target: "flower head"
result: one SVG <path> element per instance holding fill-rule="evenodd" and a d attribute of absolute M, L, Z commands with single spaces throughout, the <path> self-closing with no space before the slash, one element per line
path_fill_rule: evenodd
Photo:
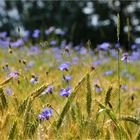
<path fill-rule="evenodd" d="M 15 72 L 10 72 L 8 75 L 8 77 L 18 78 L 19 74 L 18 71 L 13 71 Z"/>
<path fill-rule="evenodd" d="M 41 30 L 38 29 L 34 30 L 34 31 L 32 35 L 33 38 L 38 38 L 40 33 L 40 31 Z"/>
<path fill-rule="evenodd" d="M 116 43 L 115 46 L 116 49 L 119 49 L 120 47 L 120 43 Z"/>
<path fill-rule="evenodd" d="M 94 66 L 96 66 L 101 64 L 101 62 L 102 61 L 98 60 L 94 62 L 92 62 L 93 67 Z"/>
<path fill-rule="evenodd" d="M 53 85 L 49 85 L 42 93 L 42 95 L 49 93 L 52 93 L 52 91 L 54 87 Z"/>
<path fill-rule="evenodd" d="M 52 108 L 48 109 L 50 108 L 47 108 L 43 109 L 43 111 L 38 115 L 38 119 L 42 120 L 49 119 L 52 115 L 53 111 Z"/>
<path fill-rule="evenodd" d="M 36 75 L 32 75 L 31 80 L 30 78 L 30 83 L 33 84 L 37 84 L 38 82 L 38 77 Z"/>
<path fill-rule="evenodd" d="M 68 70 L 70 66 L 70 62 L 66 62 L 62 64 L 59 66 L 60 71 L 61 70 L 66 70 L 67 71 Z"/>
<path fill-rule="evenodd" d="M 102 89 L 99 85 L 95 84 L 95 89 L 96 93 L 98 93 L 102 92 Z"/>
<path fill-rule="evenodd" d="M 0 38 L 5 38 L 7 36 L 7 32 L 5 30 L 4 32 L 0 32 Z"/>
<path fill-rule="evenodd" d="M 129 58 L 128 53 L 124 53 L 122 58 L 120 59 L 126 63 L 130 62 L 129 61 Z"/>
<path fill-rule="evenodd" d="M 105 42 L 101 44 L 96 48 L 98 49 L 106 51 L 109 49 L 110 45 L 108 42 Z"/>
<path fill-rule="evenodd" d="M 22 39 L 18 39 L 18 40 L 14 42 L 10 42 L 11 47 L 16 48 L 23 45 L 23 40 Z"/>
<path fill-rule="evenodd" d="M 105 71 L 103 74 L 103 76 L 112 75 L 113 73 L 113 71 L 109 70 L 110 71 Z"/>
<path fill-rule="evenodd" d="M 63 80 L 67 81 L 67 82 L 71 80 L 72 78 L 72 77 L 67 75 L 63 75 Z"/>
<path fill-rule="evenodd" d="M 69 97 L 68 96 L 71 92 L 71 87 L 69 85 L 66 89 L 62 88 L 60 90 L 60 95 L 65 97 Z"/>
<path fill-rule="evenodd" d="M 123 90 L 127 90 L 128 88 L 128 86 L 126 85 L 120 85 L 120 88 Z"/>
<path fill-rule="evenodd" d="M 52 46 L 57 44 L 57 41 L 55 40 L 51 40 L 50 42 L 50 46 L 51 44 Z"/>
<path fill-rule="evenodd" d="M 6 95 L 11 95 L 12 93 L 12 89 L 11 88 L 7 88 L 5 89 Z"/>

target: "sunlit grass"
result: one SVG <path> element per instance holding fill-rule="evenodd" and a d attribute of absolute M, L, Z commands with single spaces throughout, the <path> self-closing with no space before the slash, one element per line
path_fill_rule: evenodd
<path fill-rule="evenodd" d="M 122 120 L 118 117 L 118 113 L 117 109 L 118 105 L 118 100 L 117 96 L 118 92 L 117 69 L 117 60 L 109 55 L 107 52 L 100 51 L 96 54 L 91 55 L 88 52 L 84 54 L 80 54 L 70 48 L 70 55 L 63 48 L 53 52 L 53 48 L 41 49 L 40 50 L 39 54 L 29 54 L 29 50 L 26 46 L 23 50 L 17 49 L 12 49 L 12 54 L 8 53 L 8 49 L 1 49 L 0 54 L 0 61 L 1 65 L 0 74 L 0 81 L 3 82 L 6 78 L 8 73 L 12 71 L 19 71 L 19 78 L 15 78 L 2 86 L 2 88 L 9 108 L 3 108 L 1 99 L 0 106 L 1 113 L 0 120 L 0 125 L 1 139 L 42 139 L 114 139 L 119 139 L 119 132 L 123 139 L 135 139 L 138 135 L 138 130 L 140 123 L 140 104 L 139 100 L 140 96 L 139 82 L 140 72 L 139 74 L 140 66 L 139 60 L 133 63 L 127 63 L 127 73 L 136 77 L 133 79 L 129 78 L 125 78 L 121 71 L 125 70 L 125 64 L 120 61 L 120 84 L 128 86 L 128 89 L 121 89 L 120 95 L 121 101 L 121 112 L 120 116 L 129 116 L 136 117 L 137 122 Z M 92 73 L 88 75 L 90 79 L 90 83 L 87 84 L 87 78 L 85 75 L 85 79 L 80 85 L 79 83 L 77 91 L 72 93 L 74 96 L 70 102 L 70 105 L 63 117 L 62 123 L 58 128 L 58 123 L 61 119 L 61 113 L 72 94 L 67 97 L 63 97 L 59 95 L 60 88 L 66 88 L 68 84 L 71 86 L 73 91 L 78 83 L 85 74 L 91 72 L 91 63 L 98 60 L 102 61 L 100 65 L 94 66 Z M 49 93 L 42 96 L 40 92 L 37 97 L 32 99 L 31 94 L 35 91 L 35 95 L 37 89 L 43 85 L 47 85 L 51 83 L 54 87 L 52 94 Z M 53 109 L 53 115 L 48 119 L 41 121 L 37 119 L 38 115 L 49 103 Z M 71 65 L 68 71 L 61 71 L 58 69 L 59 65 L 67 61 L 69 61 Z M 18 113 L 19 107 L 28 97 L 31 98 L 31 105 L 28 100 L 20 116 Z M 109 101 L 112 107 L 105 103 L 106 94 L 110 86 L 112 86 L 112 90 L 110 94 L 110 99 Z M 91 96 L 91 107 L 87 114 L 87 107 L 90 107 L 87 103 L 89 100 L 86 95 L 90 84 L 91 89 L 91 95 L 88 92 L 88 96 Z M 62 80 L 63 74 L 72 76 L 72 80 L 68 82 Z M 37 85 L 30 82 L 32 75 L 38 76 Z M 102 88 L 102 92 L 97 93 L 95 89 L 95 84 L 97 84 Z M 6 92 L 6 88 L 12 88 L 12 94 L 7 96 Z M 71 60 L 76 56 L 78 59 L 77 64 L 73 64 Z M 114 72 L 110 75 L 104 75 L 103 73 L 109 70 Z M 25 69 L 31 60 L 34 64 L 26 70 Z M 8 71 L 2 68 L 8 62 Z M 60 59 L 56 59 L 56 55 L 59 55 Z"/>

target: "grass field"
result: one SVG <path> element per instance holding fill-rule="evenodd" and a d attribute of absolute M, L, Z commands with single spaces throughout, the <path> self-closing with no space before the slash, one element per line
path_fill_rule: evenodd
<path fill-rule="evenodd" d="M 139 57 L 140 53 L 139 49 L 125 55 L 120 51 L 118 60 L 117 49 L 113 49 L 114 45 L 107 49 L 104 47 L 110 45 L 103 43 L 97 47 L 97 49 L 93 51 L 88 48 L 82 48 L 77 46 L 74 50 L 70 46 L 60 48 L 56 47 L 48 47 L 36 46 L 29 48 L 27 44 L 19 48 L 8 47 L 10 48 L 0 48 L 0 66 L 1 64 L 0 74 L 0 139 L 6 140 L 7 139 L 16 139 L 20 140 L 29 139 L 36 139 L 40 140 L 45 139 L 56 139 L 61 140 L 80 139 L 84 140 L 89 139 L 102 140 L 135 139 L 140 140 L 140 131 L 139 127 L 140 123 L 140 59 Z"/>

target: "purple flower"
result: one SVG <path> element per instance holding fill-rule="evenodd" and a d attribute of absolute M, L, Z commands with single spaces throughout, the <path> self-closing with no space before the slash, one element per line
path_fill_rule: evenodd
<path fill-rule="evenodd" d="M 105 42 L 101 44 L 97 47 L 97 51 L 99 49 L 106 51 L 109 49 L 110 45 L 109 43 Z"/>
<path fill-rule="evenodd" d="M 19 75 L 18 71 L 13 71 L 15 72 L 10 72 L 7 77 L 10 77 L 17 78 Z"/>
<path fill-rule="evenodd" d="M 102 61 L 98 60 L 94 62 L 92 62 L 93 67 L 94 66 L 96 66 L 101 64 L 101 62 Z"/>
<path fill-rule="evenodd" d="M 4 41 L 0 39 L 0 47 L 5 48 L 9 46 L 9 40 Z"/>
<path fill-rule="evenodd" d="M 11 47 L 16 48 L 23 45 L 23 40 L 21 39 L 19 39 L 15 42 L 10 42 Z"/>
<path fill-rule="evenodd" d="M 102 92 L 102 88 L 100 88 L 100 86 L 96 84 L 95 86 L 95 90 L 97 94 L 98 93 Z"/>
<path fill-rule="evenodd" d="M 87 49 L 83 47 L 81 48 L 80 49 L 79 53 L 83 55 L 87 53 Z"/>
<path fill-rule="evenodd" d="M 36 45 L 31 47 L 30 46 L 29 53 L 30 55 L 37 54 L 39 54 L 40 51 L 38 46 Z"/>
<path fill-rule="evenodd" d="M 72 77 L 67 75 L 63 75 L 63 80 L 67 81 L 67 82 L 71 80 L 72 78 Z"/>
<path fill-rule="evenodd" d="M 110 49 L 109 52 L 112 57 L 117 58 L 118 56 L 117 52 L 113 49 Z"/>
<path fill-rule="evenodd" d="M 38 115 L 38 119 L 42 120 L 49 119 L 52 115 L 53 111 L 52 108 L 48 109 L 50 108 L 47 108 L 43 109 L 43 111 Z"/>
<path fill-rule="evenodd" d="M 7 32 L 0 32 L 0 38 L 5 38 L 7 36 Z"/>
<path fill-rule="evenodd" d="M 34 31 L 32 35 L 33 38 L 38 38 L 40 33 L 40 31 L 41 30 L 38 29 L 34 30 Z"/>
<path fill-rule="evenodd" d="M 62 64 L 59 66 L 59 68 L 61 71 L 66 70 L 67 71 L 68 70 L 70 66 L 70 62 L 66 62 Z"/>
<path fill-rule="evenodd" d="M 67 41 L 63 40 L 60 45 L 61 48 L 64 48 L 66 46 L 66 42 Z"/>
<path fill-rule="evenodd" d="M 126 63 L 130 62 L 129 61 L 129 58 L 128 53 L 123 53 L 123 57 L 120 59 Z"/>
<path fill-rule="evenodd" d="M 132 51 L 133 50 L 137 49 L 137 45 L 136 44 L 132 44 L 131 47 Z"/>
<path fill-rule="evenodd" d="M 53 85 L 49 85 L 42 93 L 42 95 L 49 93 L 52 93 L 52 91 L 54 87 Z"/>
<path fill-rule="evenodd" d="M 12 93 L 12 89 L 11 88 L 7 88 L 5 89 L 6 95 L 11 95 Z"/>
<path fill-rule="evenodd" d="M 105 71 L 103 74 L 103 76 L 112 75 L 113 73 L 113 71 L 109 70 L 110 71 Z"/>
<path fill-rule="evenodd" d="M 69 97 L 68 96 L 71 92 L 71 87 L 69 85 L 66 89 L 62 88 L 60 90 L 60 95 L 65 97 Z"/>
<path fill-rule="evenodd" d="M 140 55 L 139 52 L 133 51 L 131 56 L 129 57 L 131 61 L 137 61 L 138 60 Z"/>
<path fill-rule="evenodd" d="M 50 33 L 48 29 L 46 29 L 45 32 L 46 35 L 49 35 Z"/>
<path fill-rule="evenodd" d="M 126 85 L 120 85 L 120 88 L 123 90 L 127 90 L 128 88 L 128 86 Z"/>
<path fill-rule="evenodd" d="M 30 83 L 33 84 L 37 84 L 38 82 L 38 77 L 37 76 L 33 76 L 30 80 Z"/>
<path fill-rule="evenodd" d="M 52 42 L 51 40 L 49 44 L 52 45 L 52 46 L 57 44 L 57 41 L 56 40 L 52 40 Z"/>
<path fill-rule="evenodd" d="M 72 63 L 75 65 L 78 63 L 78 59 L 79 58 L 75 57 L 72 59 Z"/>
<path fill-rule="evenodd" d="M 116 49 L 120 48 L 120 43 L 116 43 L 115 46 Z"/>
<path fill-rule="evenodd" d="M 24 30 L 24 35 L 23 36 L 25 37 L 29 37 L 30 33 L 29 29 L 28 31 L 27 29 L 25 32 Z"/>
<path fill-rule="evenodd" d="M 31 61 L 26 65 L 25 70 L 26 72 L 29 68 L 33 67 L 34 63 L 34 61 Z"/>
<path fill-rule="evenodd" d="M 50 27 L 50 28 L 45 30 L 45 34 L 47 35 L 51 34 L 54 30 L 55 28 L 54 27 Z"/>

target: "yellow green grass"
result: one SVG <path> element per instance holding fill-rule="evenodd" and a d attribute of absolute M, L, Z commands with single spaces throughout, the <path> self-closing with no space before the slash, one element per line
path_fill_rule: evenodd
<path fill-rule="evenodd" d="M 139 74 L 140 67 L 140 63 L 138 62 L 127 64 L 127 70 L 130 74 L 134 74 L 136 78 L 135 80 L 126 79 L 122 77 L 120 83 L 128 85 L 128 90 L 121 90 L 120 94 L 121 102 L 121 113 L 119 119 L 118 104 L 118 92 L 117 69 L 117 60 L 109 56 L 106 56 L 111 59 L 109 61 L 97 66 L 91 72 L 91 62 L 98 60 L 98 55 L 92 55 L 88 53 L 84 54 L 85 55 L 78 54 L 71 49 L 71 55 L 69 55 L 63 50 L 61 49 L 62 61 L 58 62 L 55 58 L 52 49 L 48 49 L 48 54 L 43 49 L 39 55 L 28 55 L 28 50 L 26 46 L 22 52 L 18 49 L 13 49 L 11 55 L 7 49 L 1 49 L 0 54 L 0 63 L 1 67 L 0 74 L 0 114 L 0 139 L 6 140 L 7 139 L 15 139 L 20 140 L 31 139 L 35 140 L 36 139 L 40 140 L 51 139 L 66 140 L 75 139 L 75 140 L 79 139 L 86 140 L 84 139 L 102 140 L 135 139 L 140 139 L 140 129 L 139 131 L 140 123 L 140 72 Z M 59 95 L 59 89 L 67 86 L 66 82 L 62 80 L 62 74 L 67 74 L 72 76 L 72 80 L 68 83 L 72 88 L 71 94 L 67 97 L 63 97 Z M 54 110 L 52 115 L 49 120 L 39 121 L 37 117 L 44 107 L 48 106 L 50 104 Z M 71 65 L 69 71 L 60 71 L 58 68 L 59 64 L 67 61 L 72 62 L 72 58 L 76 56 L 79 58 L 78 65 Z M 18 79 L 12 78 L 7 80 L 6 73 L 2 68 L 7 63 L 11 71 L 15 71 L 18 70 L 19 74 Z M 41 95 L 41 92 L 50 84 L 54 85 L 54 89 L 52 94 Z M 19 59 L 26 61 L 27 64 L 32 60 L 36 64 L 27 71 L 24 70 L 26 64 L 19 63 Z M 31 74 L 36 74 L 38 77 L 38 84 L 30 84 Z M 103 89 L 101 93 L 95 93 L 95 79 L 98 79 L 98 85 Z M 103 72 L 110 69 L 115 70 L 114 74 L 107 76 L 102 76 Z M 13 92 L 12 95 L 6 95 L 5 90 L 8 87 L 12 88 Z M 125 69 L 125 65 L 122 61 L 120 65 L 121 70 Z M 107 93 L 110 87 L 112 87 L 111 93 Z M 134 87 L 139 89 L 137 90 L 130 90 Z"/>

